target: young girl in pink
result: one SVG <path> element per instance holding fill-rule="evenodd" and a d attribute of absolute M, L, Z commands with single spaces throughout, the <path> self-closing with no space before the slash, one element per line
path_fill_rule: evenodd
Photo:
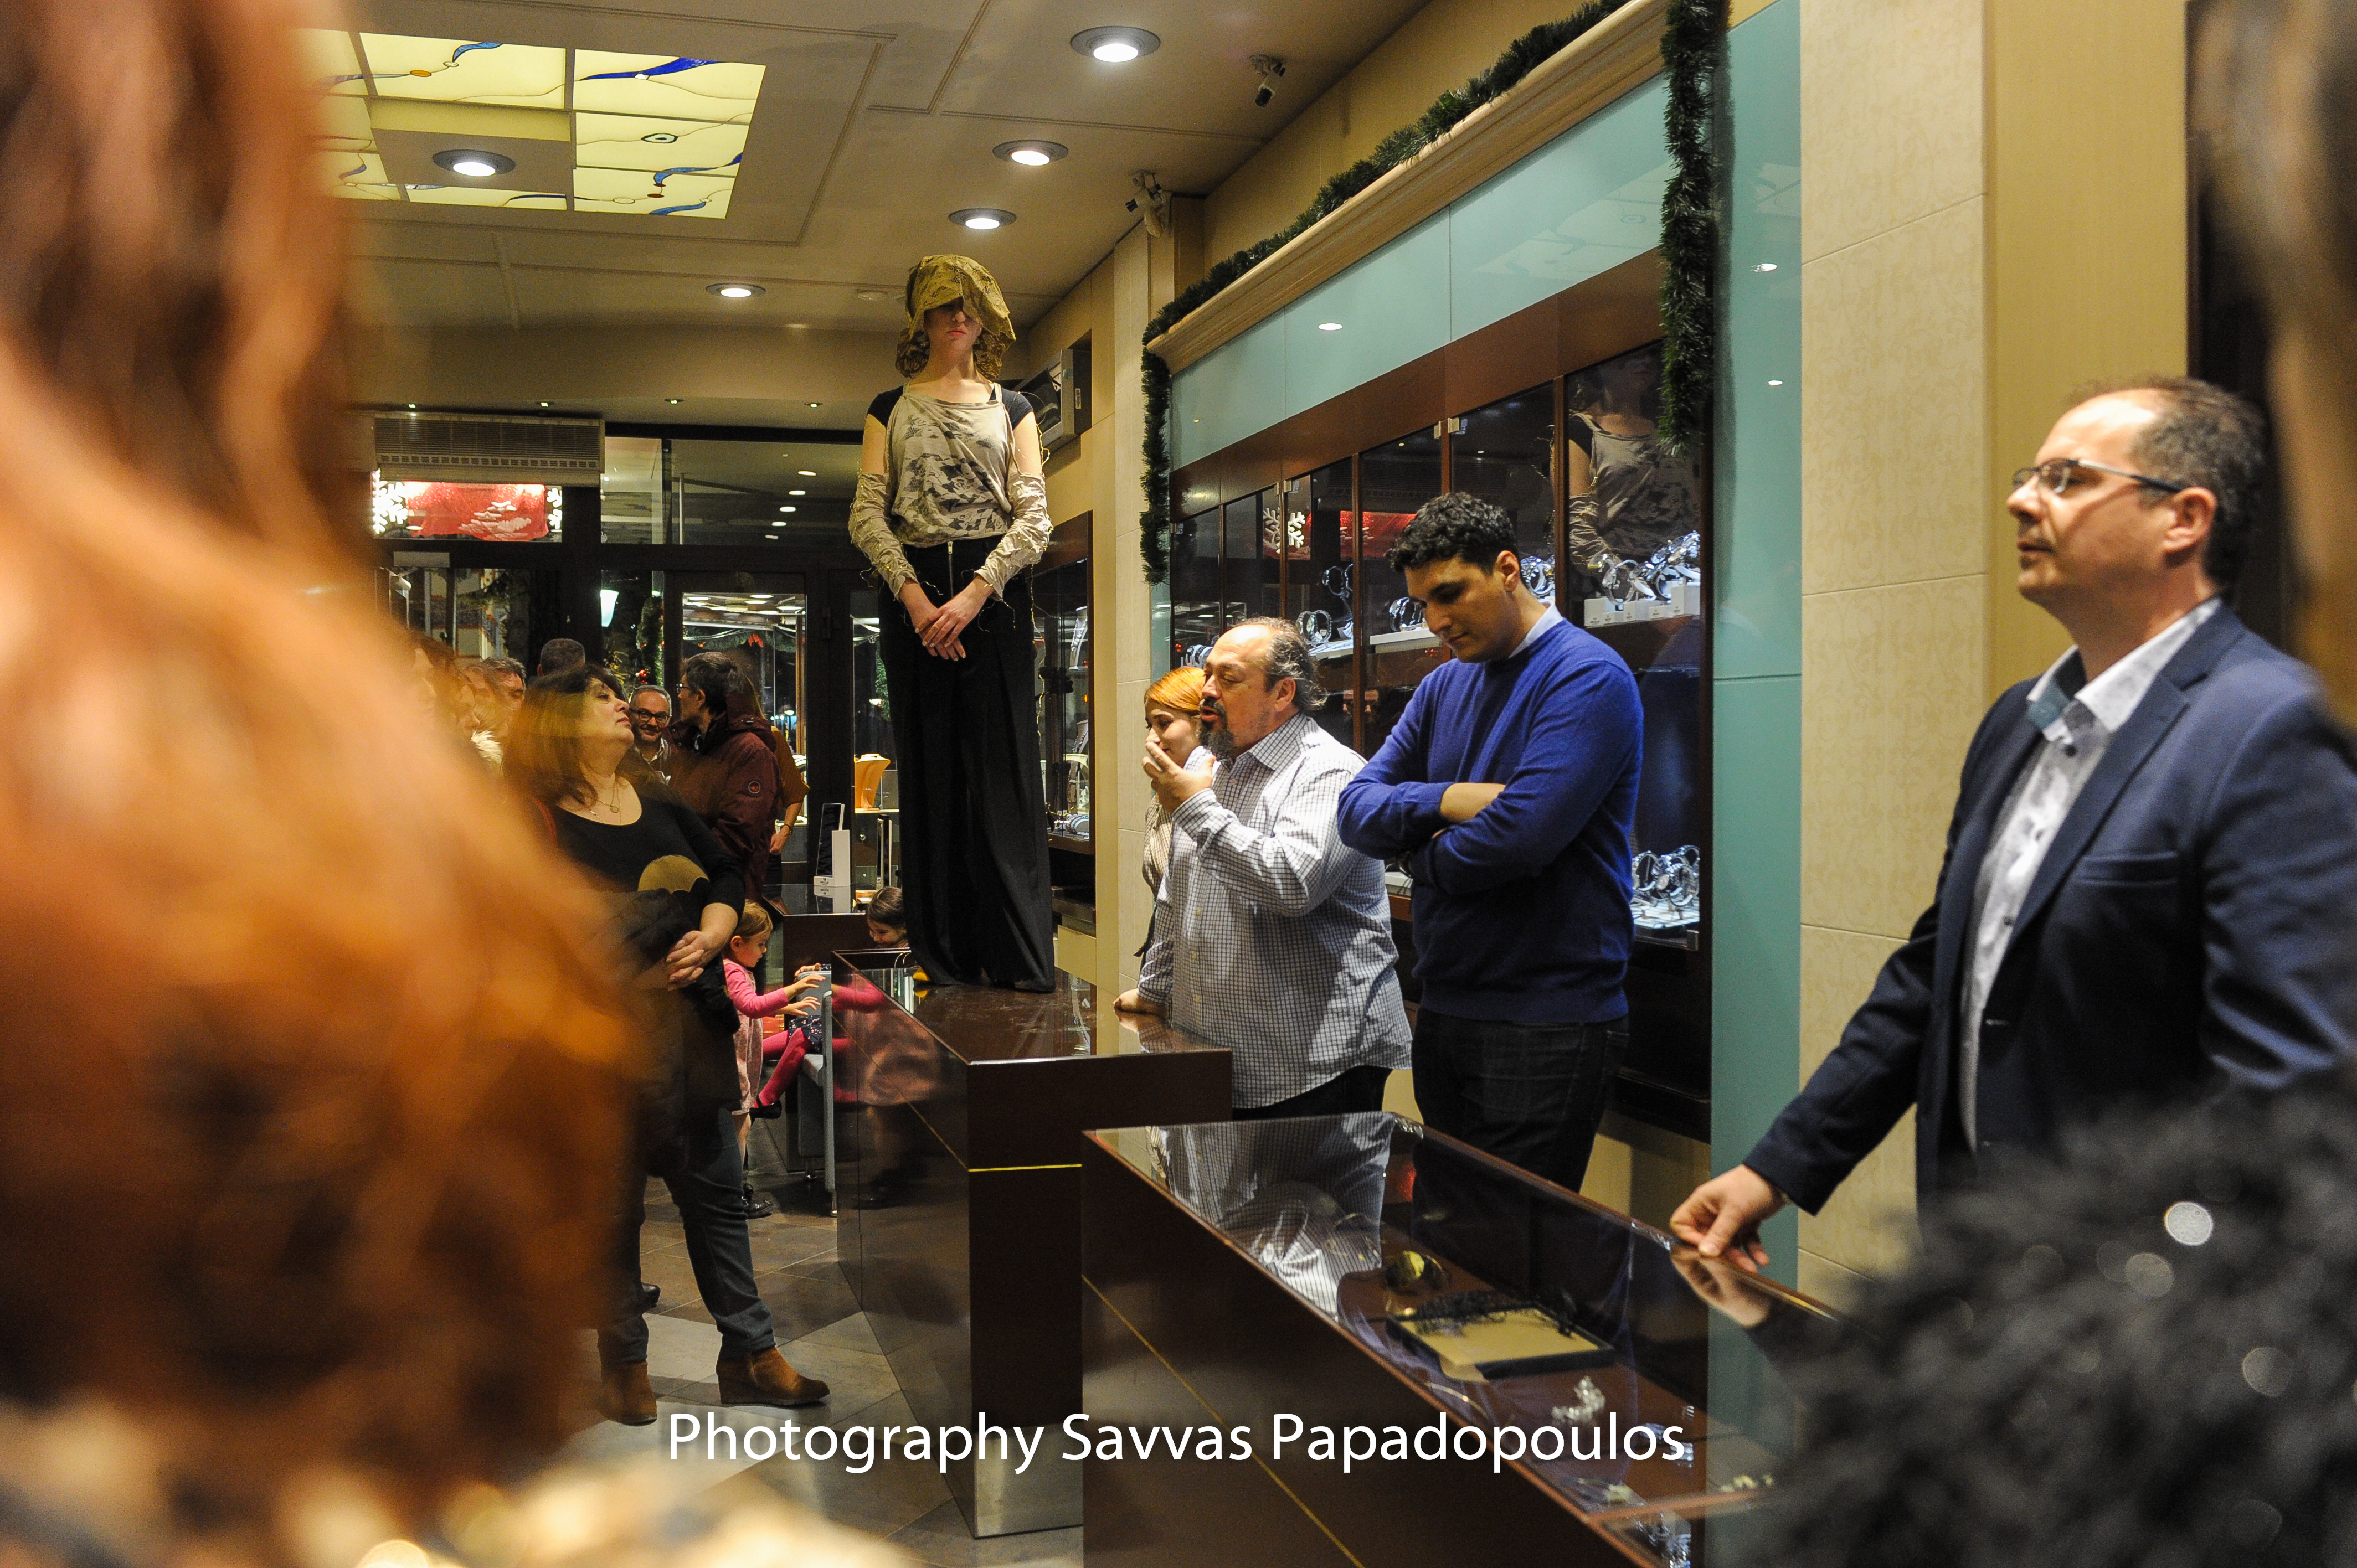
<path fill-rule="evenodd" d="M 774 1108 L 783 1089 L 806 1055 L 810 1042 L 801 1022 L 817 1014 L 820 1004 L 808 994 L 824 983 L 825 972 L 822 966 L 807 967 L 791 984 L 760 993 L 752 976 L 766 957 L 773 931 L 770 917 L 759 904 L 747 904 L 723 964 L 726 989 L 738 1014 L 737 1055 L 745 1113 Z M 786 1023 L 777 1033 L 763 1036 L 760 1019 L 779 1016 Z M 740 1136 L 748 1126 L 740 1122 Z"/>

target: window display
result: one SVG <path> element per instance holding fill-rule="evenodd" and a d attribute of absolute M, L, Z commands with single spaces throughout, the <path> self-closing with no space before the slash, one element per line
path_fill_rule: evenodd
<path fill-rule="evenodd" d="M 1445 490 L 1440 435 L 1427 429 L 1362 453 L 1359 460 L 1361 507 L 1358 604 L 1365 622 L 1368 671 L 1361 699 L 1364 709 L 1361 751 L 1372 757 L 1405 709 L 1408 697 L 1426 674 L 1448 659 L 1446 649 L 1425 626 L 1422 605 L 1408 595 L 1405 578 L 1383 560 L 1422 505 Z"/>
<path fill-rule="evenodd" d="M 1220 557 L 1222 551 L 1222 510 L 1214 509 L 1179 521 L 1172 530 L 1168 584 L 1170 606 L 1171 667 L 1200 667 L 1221 628 Z"/>
<path fill-rule="evenodd" d="M 1060 837 L 1076 847 L 1092 840 L 1092 787 L 1090 756 L 1092 733 L 1090 566 L 1086 557 L 1036 573 L 1032 583 L 1034 638 L 1038 659 L 1043 790 L 1052 850 Z"/>
<path fill-rule="evenodd" d="M 1333 737 L 1356 747 L 1353 708 L 1357 685 L 1353 606 L 1357 521 L 1352 506 L 1352 464 L 1347 457 L 1292 481 L 1282 489 L 1282 519 L 1272 519 L 1264 531 L 1282 530 L 1281 568 L 1284 585 L 1280 613 L 1294 622 L 1314 651 L 1320 688 L 1335 695 L 1317 714 L 1318 722 Z"/>
<path fill-rule="evenodd" d="M 1683 947 L 1697 945 L 1706 801 L 1703 790 L 1704 551 L 1698 478 L 1692 461 L 1669 457 L 1654 437 L 1662 347 L 1655 343 L 1574 373 L 1566 381 L 1566 557 L 1573 563 L 1579 622 L 1619 651 L 1637 677 L 1644 714 L 1644 762 L 1631 844 L 1631 906 L 1640 941 Z"/>

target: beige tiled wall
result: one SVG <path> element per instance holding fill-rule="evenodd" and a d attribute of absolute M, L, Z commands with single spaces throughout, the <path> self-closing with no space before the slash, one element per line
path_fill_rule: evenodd
<path fill-rule="evenodd" d="M 1802 1079 L 1813 1070 L 1932 894 L 1962 753 L 1982 710 L 1986 640 L 1988 419 L 1982 0 L 1803 0 L 1803 578 Z M 1887 1268 L 1905 1254 L 1913 1201 L 1911 1117 L 1855 1174 L 1821 1217 L 1802 1217 L 1802 1288 L 1839 1300 L 1863 1273 Z"/>

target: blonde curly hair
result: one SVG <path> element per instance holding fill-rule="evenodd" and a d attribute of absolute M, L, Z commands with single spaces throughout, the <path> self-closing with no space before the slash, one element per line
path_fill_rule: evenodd
<path fill-rule="evenodd" d="M 930 360 L 930 338 L 920 327 L 905 328 L 897 343 L 895 357 L 896 371 L 905 381 L 920 374 Z M 985 328 L 977 337 L 973 354 L 974 372 L 983 380 L 997 381 L 1011 340 Z"/>

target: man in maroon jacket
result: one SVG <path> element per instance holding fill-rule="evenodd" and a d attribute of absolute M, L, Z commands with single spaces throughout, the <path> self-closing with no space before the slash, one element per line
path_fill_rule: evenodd
<path fill-rule="evenodd" d="M 760 710 L 757 693 L 737 665 L 723 654 L 700 653 L 682 665 L 676 719 L 670 733 L 673 784 L 726 849 L 739 859 L 748 897 L 759 897 L 766 882 L 780 786 L 771 725 Z"/>

